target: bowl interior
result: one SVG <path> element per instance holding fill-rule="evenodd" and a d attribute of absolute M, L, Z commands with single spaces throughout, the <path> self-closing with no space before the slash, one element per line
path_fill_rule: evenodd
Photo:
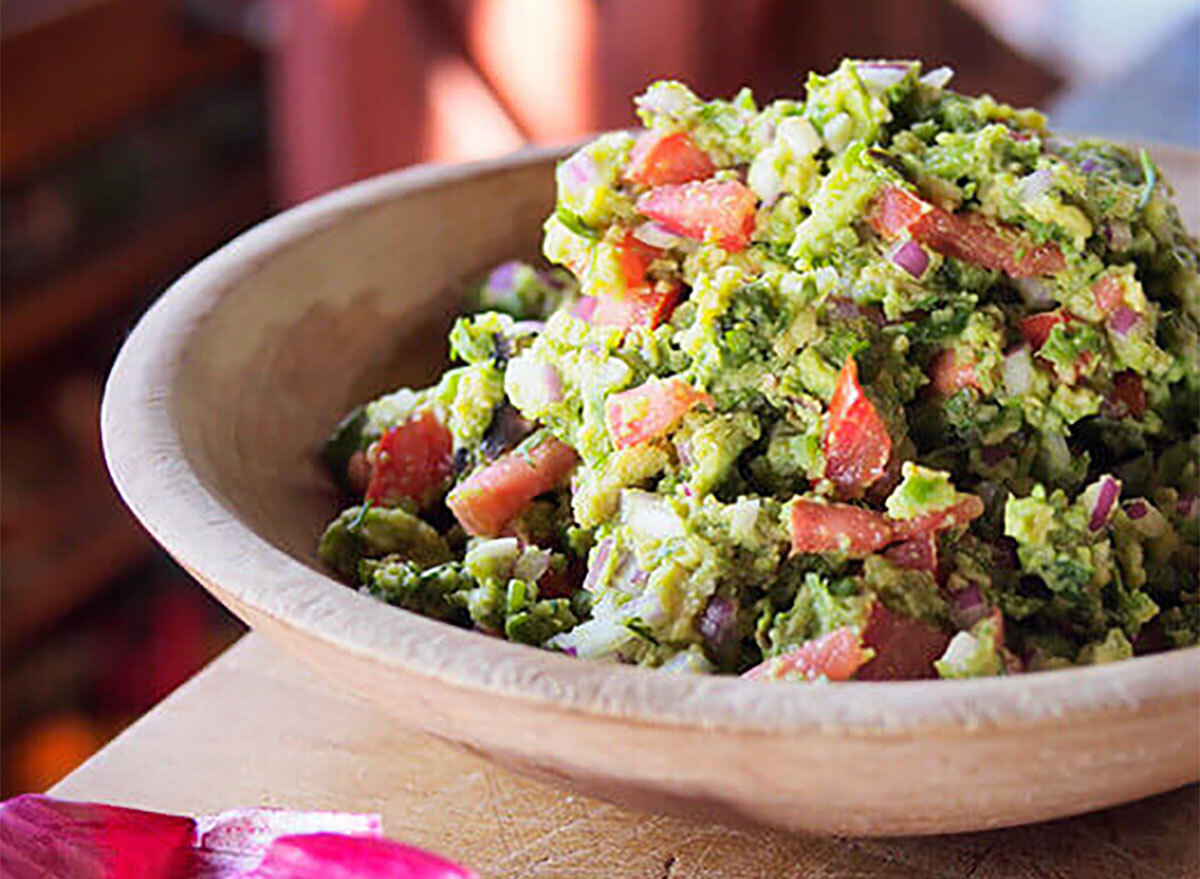
<path fill-rule="evenodd" d="M 334 492 L 315 450 L 349 408 L 400 385 L 419 387 L 435 381 L 446 359 L 446 331 L 459 305 L 464 281 L 509 257 L 537 255 L 542 222 L 553 205 L 553 180 L 543 163 L 450 180 L 438 187 L 357 207 L 333 223 L 319 223 L 227 286 L 218 303 L 194 327 L 178 377 L 175 414 L 183 450 L 199 479 L 254 532 L 294 558 L 316 567 L 315 540 L 337 507 Z"/>

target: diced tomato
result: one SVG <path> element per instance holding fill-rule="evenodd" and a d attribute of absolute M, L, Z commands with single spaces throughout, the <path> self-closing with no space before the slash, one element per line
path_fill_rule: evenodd
<path fill-rule="evenodd" d="M 875 651 L 875 657 L 860 668 L 855 676 L 856 680 L 907 680 L 937 677 L 933 663 L 944 653 L 951 636 L 935 625 L 893 613 L 877 600 L 873 605 L 862 635 L 863 645 Z"/>
<path fill-rule="evenodd" d="M 842 503 L 825 503 L 804 499 L 798 499 L 793 502 L 790 515 L 792 547 L 795 552 L 811 553 L 842 552 L 851 557 L 864 557 L 886 546 L 893 538 L 891 527 L 883 515 L 870 509 Z"/>
<path fill-rule="evenodd" d="M 709 156 L 698 147 L 687 132 L 668 132 L 660 130 L 646 130 L 639 136 L 631 152 L 624 176 L 627 181 L 651 187 L 673 184 L 680 184 L 709 178 L 717 169 Z"/>
<path fill-rule="evenodd" d="M 936 209 L 933 205 L 905 189 L 895 186 L 885 186 L 868 207 L 866 219 L 869 225 L 880 235 L 889 239 L 897 238 L 908 232 L 927 214 Z"/>
<path fill-rule="evenodd" d="M 1028 235 L 1015 228 L 998 222 L 979 214 L 954 214 L 938 211 L 918 224 L 914 237 L 941 253 L 985 268 L 1003 272 L 1015 278 L 1036 277 L 1055 274 L 1065 269 L 1066 263 L 1060 249 L 1055 243 L 1034 244 Z"/>
<path fill-rule="evenodd" d="M 622 276 L 627 290 L 631 291 L 648 286 L 647 272 L 654 261 L 664 257 L 664 251 L 643 242 L 634 235 L 631 230 L 626 230 L 615 246 Z"/>
<path fill-rule="evenodd" d="M 1016 277 L 1034 277 L 1056 273 L 1065 269 L 1066 263 L 1061 251 L 1054 242 L 1035 245 L 1030 237 L 1018 228 L 1004 224 L 977 213 L 952 214 L 899 187 L 885 186 L 867 210 L 866 220 L 877 233 L 889 239 L 898 237 L 906 232 L 918 241 L 945 255 Z"/>
<path fill-rule="evenodd" d="M 548 438 L 529 449 L 515 449 L 473 474 L 457 486 L 447 498 L 447 504 L 463 528 L 471 535 L 493 537 L 499 534 L 507 523 L 526 508 L 535 497 L 559 485 L 577 465 L 578 457 L 572 448 L 553 438 Z"/>
<path fill-rule="evenodd" d="M 627 330 L 635 326 L 642 326 L 653 329 L 669 319 L 680 296 L 680 287 L 677 283 L 663 281 L 653 287 L 627 291 L 625 297 L 607 296 L 598 298 L 588 320 L 593 326 L 605 326 Z"/>
<path fill-rule="evenodd" d="M 1141 377 L 1133 371 L 1123 371 L 1113 376 L 1113 386 L 1108 396 L 1101 406 L 1101 414 L 1108 418 L 1117 419 L 1128 417 L 1139 417 L 1144 414 L 1147 408 L 1147 401 L 1145 391 Z"/>
<path fill-rule="evenodd" d="M 938 563 L 938 553 L 936 533 L 929 531 L 890 546 L 883 552 L 883 556 L 890 562 L 898 567 L 936 574 Z"/>
<path fill-rule="evenodd" d="M 1072 319 L 1070 314 L 1060 309 L 1030 315 L 1021 319 L 1019 323 L 1019 331 L 1035 352 L 1045 344 L 1054 326 L 1061 324 L 1068 324 Z"/>
<path fill-rule="evenodd" d="M 403 424 L 385 431 L 378 443 L 365 498 L 377 504 L 393 505 L 406 498 L 414 499 L 423 505 L 433 499 L 453 474 L 452 438 L 449 432 L 433 414 L 426 412 L 418 415 Z"/>
<path fill-rule="evenodd" d="M 831 681 L 847 681 L 870 659 L 857 632 L 852 627 L 846 626 L 835 630 L 819 638 L 806 642 L 788 653 L 766 660 L 743 674 L 744 678 L 752 680 L 814 680 L 823 677 Z"/>
<path fill-rule="evenodd" d="M 754 229 L 757 198 L 748 187 L 736 180 L 707 180 L 679 185 L 659 186 L 642 195 L 637 202 L 637 210 L 645 216 L 658 222 L 669 231 L 682 236 L 698 240 L 710 238 L 723 248 L 732 252 L 740 251 L 748 245 Z"/>
<path fill-rule="evenodd" d="M 947 397 L 966 387 L 981 388 L 975 370 L 975 362 L 968 360 L 960 365 L 957 361 L 956 352 L 952 349 L 943 349 L 935 357 L 930 366 L 930 376 L 933 389 L 940 396 Z"/>
<path fill-rule="evenodd" d="M 885 423 L 859 383 L 856 363 L 851 355 L 846 360 L 839 375 L 830 404 L 828 420 L 824 437 L 825 475 L 837 486 L 843 497 L 857 497 L 874 482 L 884 475 L 891 452 L 891 441 Z"/>
<path fill-rule="evenodd" d="M 984 508 L 982 500 L 974 495 L 965 495 L 962 500 L 947 508 L 917 516 L 910 519 L 900 519 L 890 520 L 892 532 L 896 540 L 906 540 L 928 533 L 934 533 L 966 524 L 982 515 Z"/>
<path fill-rule="evenodd" d="M 1114 312 L 1125 303 L 1124 289 L 1119 276 L 1112 274 L 1106 274 L 1095 282 L 1092 289 L 1093 295 L 1097 306 L 1103 314 L 1108 315 Z"/>
<path fill-rule="evenodd" d="M 618 448 L 625 448 L 662 436 L 670 430 L 694 407 L 700 405 L 711 407 L 715 404 L 709 395 L 694 388 L 681 378 L 673 377 L 665 380 L 651 379 L 642 385 L 610 396 L 605 402 L 605 417 L 609 434 Z"/>

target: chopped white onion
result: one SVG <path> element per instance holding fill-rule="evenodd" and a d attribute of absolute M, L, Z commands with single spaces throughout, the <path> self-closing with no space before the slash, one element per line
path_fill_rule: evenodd
<path fill-rule="evenodd" d="M 515 406 L 526 416 L 536 418 L 544 414 L 548 408 L 563 400 L 563 388 L 562 377 L 555 367 L 532 356 L 525 355 L 510 360 L 505 373 L 505 389 Z"/>
<path fill-rule="evenodd" d="M 748 186 L 761 200 L 764 207 L 771 207 L 783 191 L 783 179 L 777 168 L 779 152 L 775 146 L 758 152 L 748 170 L 747 179 Z"/>
<path fill-rule="evenodd" d="M 510 571 L 519 553 L 519 541 L 515 536 L 493 539 L 476 541 L 466 553 L 464 561 L 468 569 L 474 569 L 480 567 L 485 567 L 490 570 Z"/>
<path fill-rule="evenodd" d="M 636 636 L 617 620 L 593 616 L 591 620 L 585 622 L 566 632 L 560 634 L 549 640 L 548 645 L 572 653 L 580 658 L 594 660 L 616 659 L 620 649 Z"/>
<path fill-rule="evenodd" d="M 777 129 L 776 138 L 786 146 L 795 158 L 801 158 L 811 155 L 819 150 L 822 145 L 821 138 L 809 120 L 799 116 L 789 116 L 779 121 Z"/>
<path fill-rule="evenodd" d="M 839 153 L 849 142 L 853 133 L 854 123 L 847 113 L 839 113 L 829 120 L 824 127 L 823 134 L 824 142 L 832 152 Z"/>
<path fill-rule="evenodd" d="M 629 489 L 621 491 L 620 504 L 620 514 L 622 520 L 630 530 L 640 537 L 653 541 L 662 541 L 673 537 L 682 536 L 685 532 L 683 522 L 671 507 L 666 499 L 642 490 Z"/>
<path fill-rule="evenodd" d="M 756 526 L 760 510 L 760 502 L 756 499 L 742 499 L 730 508 L 729 523 L 731 536 L 740 541 L 747 542 L 753 539 L 755 526 Z"/>
<path fill-rule="evenodd" d="M 532 583 L 538 581 L 549 568 L 551 559 L 551 551 L 531 545 L 524 548 L 513 567 L 512 577 Z"/>
<path fill-rule="evenodd" d="M 1035 201 L 1043 195 L 1047 193 L 1053 181 L 1053 172 L 1047 168 L 1043 168 L 1027 175 L 1018 182 L 1017 198 L 1023 203 L 1029 203 Z"/>
<path fill-rule="evenodd" d="M 856 69 L 859 79 L 868 90 L 874 93 L 881 92 L 903 80 L 911 68 L 910 64 L 889 62 L 879 63 L 859 63 Z"/>
<path fill-rule="evenodd" d="M 660 667 L 662 672 L 681 674 L 696 674 L 700 675 L 713 673 L 715 668 L 710 661 L 706 658 L 701 650 L 690 648 L 678 653 Z"/>
<path fill-rule="evenodd" d="M 943 88 L 948 85 L 954 75 L 954 70 L 948 66 L 941 66 L 930 71 L 922 76 L 919 80 L 924 84 L 936 88 Z"/>
<path fill-rule="evenodd" d="M 1032 386 L 1033 372 L 1033 364 L 1028 346 L 1022 345 L 1005 354 L 1003 365 L 1003 377 L 1006 389 L 1009 395 L 1014 397 L 1023 395 L 1029 392 Z"/>
<path fill-rule="evenodd" d="M 667 81 L 668 82 L 658 82 L 649 87 L 645 94 L 637 98 L 635 102 L 641 109 L 654 113 L 673 117 L 682 115 L 692 108 L 696 101 L 695 97 L 686 87 L 679 83 Z"/>
<path fill-rule="evenodd" d="M 633 234 L 635 238 L 652 247 L 663 249 L 672 249 L 683 243 L 684 239 L 668 230 L 658 222 L 648 221 L 633 229 Z"/>

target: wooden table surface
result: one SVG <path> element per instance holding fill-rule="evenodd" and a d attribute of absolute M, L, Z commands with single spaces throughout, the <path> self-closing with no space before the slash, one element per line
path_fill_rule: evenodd
<path fill-rule="evenodd" d="M 528 780 L 434 739 L 404 731 L 373 708 L 330 688 L 257 634 L 245 638 L 52 790 L 54 795 L 181 813 L 212 812 L 245 805 L 380 812 L 388 835 L 440 852 L 476 869 L 487 879 L 643 879 L 838 877 L 1157 877 L 1200 876 L 1200 797 L 1195 786 L 1113 810 L 1051 824 L 962 836 L 888 840 L 824 839 L 739 830 L 632 812 Z"/>

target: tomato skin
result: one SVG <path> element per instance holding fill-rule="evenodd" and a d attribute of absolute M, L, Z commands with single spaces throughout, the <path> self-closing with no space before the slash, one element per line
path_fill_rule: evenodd
<path fill-rule="evenodd" d="M 413 499 L 423 506 L 438 493 L 453 474 L 453 442 L 450 433 L 432 413 L 424 412 L 396 427 L 388 429 L 378 442 L 365 495 L 366 499 L 380 505 L 394 505 L 405 499 Z"/>
<path fill-rule="evenodd" d="M 856 363 L 851 355 L 846 360 L 839 375 L 831 401 L 824 438 L 825 476 L 836 484 L 842 497 L 859 497 L 865 489 L 884 475 L 891 453 L 891 440 L 885 424 L 859 383 Z"/>
<path fill-rule="evenodd" d="M 625 448 L 657 438 L 671 430 L 686 413 L 699 404 L 712 408 L 715 404 L 709 395 L 694 388 L 681 378 L 674 377 L 663 380 L 651 379 L 642 385 L 610 396 L 605 403 L 605 416 L 608 432 L 617 448 Z"/>
<path fill-rule="evenodd" d="M 749 243 L 754 230 L 757 198 L 749 188 L 738 180 L 706 180 L 678 185 L 659 186 L 642 195 L 637 202 L 637 210 L 645 216 L 658 222 L 669 231 L 688 238 L 703 240 L 709 237 L 725 250 L 736 252 L 743 250 Z"/>
<path fill-rule="evenodd" d="M 680 184 L 709 178 L 716 170 L 716 166 L 708 155 L 698 147 L 687 132 L 670 132 L 659 130 L 648 130 L 639 135 L 631 152 L 624 176 L 626 181 L 650 187 Z"/>
<path fill-rule="evenodd" d="M 974 362 L 970 360 L 958 365 L 956 353 L 953 349 L 943 349 L 935 357 L 930 366 L 931 386 L 937 395 L 947 397 L 966 387 L 981 388 L 976 374 Z"/>
<path fill-rule="evenodd" d="M 801 679 L 811 681 L 823 676 L 831 681 L 848 681 L 870 659 L 857 632 L 850 626 L 836 629 L 819 638 L 806 642 L 788 653 L 768 659 L 744 673 L 743 677 L 750 680 L 778 680 Z"/>
<path fill-rule="evenodd" d="M 1144 414 L 1147 408 L 1147 401 L 1144 387 L 1141 377 L 1135 372 L 1127 370 L 1113 375 L 1113 388 L 1101 406 L 1101 414 L 1108 418 L 1117 419 L 1128 417 L 1139 417 Z"/>
<path fill-rule="evenodd" d="M 1104 315 L 1110 315 L 1125 303 L 1124 290 L 1118 275 L 1108 274 L 1098 279 L 1093 286 L 1092 291 L 1097 306 Z"/>
<path fill-rule="evenodd" d="M 936 575 L 938 566 L 938 552 L 936 532 L 930 531 L 909 538 L 889 546 L 882 555 L 895 566 L 911 570 L 924 571 Z"/>
<path fill-rule="evenodd" d="M 934 210 L 934 206 L 907 190 L 896 186 L 885 186 L 868 207 L 867 222 L 877 233 L 886 238 L 893 239 L 907 233 L 927 214 Z"/>
<path fill-rule="evenodd" d="M 947 508 L 917 516 L 910 519 L 902 519 L 890 520 L 893 537 L 898 540 L 907 540 L 928 533 L 933 533 L 966 524 L 978 517 L 985 511 L 983 501 L 975 495 L 965 495 L 962 500 Z"/>
<path fill-rule="evenodd" d="M 794 551 L 807 553 L 844 552 L 848 557 L 863 558 L 883 548 L 894 538 L 888 521 L 881 513 L 849 504 L 827 503 L 804 499 L 798 499 L 793 502 L 790 513 L 792 546 Z"/>
<path fill-rule="evenodd" d="M 531 448 L 523 450 L 519 448 L 504 455 L 460 483 L 448 496 L 447 505 L 465 530 L 475 536 L 494 537 L 537 496 L 559 485 L 574 470 L 579 458 L 572 448 L 554 438 L 547 438 Z"/>
<path fill-rule="evenodd" d="M 598 298 L 587 320 L 594 326 L 604 326 L 627 330 L 637 326 L 653 329 L 667 321 L 680 297 L 680 285 L 673 282 L 661 282 L 653 287 L 627 291 L 624 297 L 606 296 Z"/>
<path fill-rule="evenodd" d="M 1061 324 L 1068 324 L 1072 319 L 1070 314 L 1060 309 L 1039 313 L 1023 317 L 1019 323 L 1019 331 L 1035 352 L 1045 344 L 1054 326 Z"/>
<path fill-rule="evenodd" d="M 855 676 L 856 680 L 907 680 L 935 678 L 937 673 L 933 663 L 941 657 L 952 636 L 935 625 L 920 620 L 908 618 L 891 612 L 877 600 L 872 607 L 861 637 L 865 646 L 875 651 L 875 657 L 860 668 Z"/>
<path fill-rule="evenodd" d="M 1065 269 L 1066 263 L 1060 249 L 1053 243 L 1035 244 L 1028 235 L 1016 227 L 1004 224 L 977 213 L 952 214 L 899 187 L 885 185 L 868 208 L 866 218 L 869 225 L 884 238 L 893 239 L 905 234 L 945 255 L 1019 278 L 1054 274 Z"/>

